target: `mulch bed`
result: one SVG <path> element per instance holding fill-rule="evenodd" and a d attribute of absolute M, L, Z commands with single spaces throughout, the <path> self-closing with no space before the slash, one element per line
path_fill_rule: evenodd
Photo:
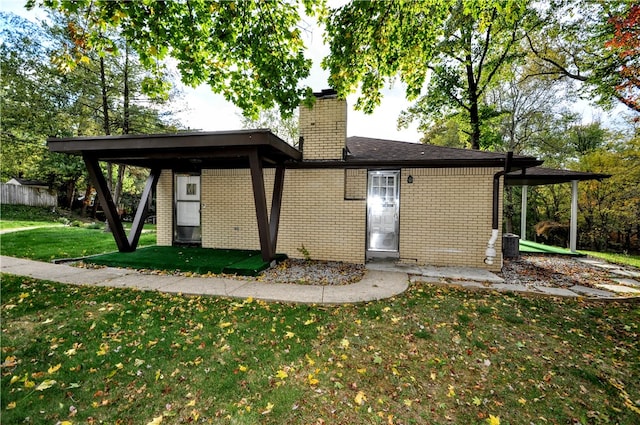
<path fill-rule="evenodd" d="M 526 286 L 542 286 L 568 288 L 577 285 L 596 288 L 595 284 L 616 284 L 611 278 L 610 271 L 583 263 L 572 257 L 549 255 L 527 255 L 515 260 L 505 260 L 502 272 L 497 274 L 505 279 L 506 284 L 518 284 Z M 273 268 L 267 270 L 255 280 L 267 283 L 279 283 L 317 285 L 344 285 L 357 282 L 364 276 L 365 270 L 364 265 L 336 262 L 314 261 L 308 261 L 297 259 L 288 259 Z"/>
<path fill-rule="evenodd" d="M 313 285 L 347 285 L 361 280 L 365 272 L 365 266 L 360 264 L 356 264 L 341 262 L 292 259 L 287 259 L 274 267 L 263 272 L 256 280 L 261 282 L 270 283 L 298 284 Z"/>
<path fill-rule="evenodd" d="M 574 258 L 554 255 L 527 255 L 515 260 L 505 259 L 501 275 L 507 284 L 519 284 L 527 286 L 542 286 L 566 288 L 577 285 L 596 288 L 595 284 L 618 284 L 611 280 L 611 273 L 607 270 L 581 262 Z"/>

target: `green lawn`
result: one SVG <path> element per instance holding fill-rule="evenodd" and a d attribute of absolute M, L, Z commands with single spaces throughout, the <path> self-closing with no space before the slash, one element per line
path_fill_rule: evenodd
<path fill-rule="evenodd" d="M 92 229 L 76 227 L 49 227 L 12 233 L 6 233 L 1 236 L 1 251 L 2 255 L 45 261 L 62 258 L 73 258 L 116 251 L 117 247 L 112 234 L 106 233 L 99 229 Z M 153 245 L 156 241 L 156 234 L 152 230 L 141 235 L 140 246 Z"/>
<path fill-rule="evenodd" d="M 56 212 L 53 212 L 52 208 L 48 208 L 32 207 L 20 205 L 3 205 L 0 206 L 0 230 L 24 227 L 42 226 L 51 225 L 61 225 L 59 220 L 63 217 Z"/>
<path fill-rule="evenodd" d="M 114 252 L 90 258 L 84 261 L 88 263 L 116 267 L 125 267 L 139 269 L 148 269 L 190 272 L 201 274 L 237 274 L 247 276 L 255 276 L 270 266 L 270 262 L 262 260 L 260 251 L 250 250 L 235 250 L 194 247 L 160 246 L 138 248 L 135 252 L 126 253 Z M 278 256 L 280 260 L 286 256 Z"/>
<path fill-rule="evenodd" d="M 634 424 L 640 422 L 640 307 L 635 303 L 587 303 L 576 301 L 467 291 L 418 284 L 394 299 L 364 304 L 326 307 L 204 297 L 191 297 L 139 291 L 66 285 L 6 275 L 2 277 L 2 369 L 0 414 L 4 423 L 79 423 L 166 424 L 205 423 L 253 424 L 496 424 Z"/>
<path fill-rule="evenodd" d="M 612 263 L 624 265 L 630 265 L 635 267 L 640 268 L 640 255 L 634 255 L 614 253 L 606 253 L 590 251 L 579 251 L 593 257 L 599 258 Z"/>

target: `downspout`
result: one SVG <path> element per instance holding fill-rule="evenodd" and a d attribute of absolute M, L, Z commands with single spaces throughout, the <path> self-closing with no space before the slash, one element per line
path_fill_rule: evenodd
<path fill-rule="evenodd" d="M 492 220 L 492 232 L 486 248 L 484 262 L 488 265 L 493 265 L 496 255 L 495 244 L 498 238 L 499 232 L 499 214 L 500 184 L 500 178 L 507 173 L 511 171 L 511 163 L 513 156 L 513 151 L 508 151 L 505 160 L 504 170 L 496 173 L 493 178 L 493 197 Z"/>

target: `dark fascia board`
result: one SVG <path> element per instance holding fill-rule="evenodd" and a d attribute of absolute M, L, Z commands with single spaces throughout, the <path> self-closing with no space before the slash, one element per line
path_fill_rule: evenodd
<path fill-rule="evenodd" d="M 49 138 L 47 141 L 50 151 L 72 154 L 89 154 L 97 157 L 108 156 L 114 159 L 121 158 L 144 157 L 144 152 L 181 152 L 186 153 L 191 150 L 212 148 L 221 150 L 227 148 L 232 153 L 234 148 L 259 148 L 264 156 L 277 156 L 292 160 L 298 160 L 302 159 L 302 153 L 266 129 L 253 130 L 226 131 L 214 132 L 193 132 L 147 135 L 127 135 L 65 138 Z"/>
<path fill-rule="evenodd" d="M 587 172 L 559 169 L 535 167 L 523 170 L 519 172 L 512 172 L 507 174 L 505 180 L 505 184 L 509 186 L 521 186 L 525 185 L 530 186 L 545 185 L 567 183 L 573 181 L 601 180 L 612 176 L 608 174 Z"/>
<path fill-rule="evenodd" d="M 475 160 L 471 159 L 463 160 L 458 159 L 446 160 L 441 159 L 435 160 L 392 161 L 360 161 L 356 160 L 338 161 L 333 160 L 325 161 L 311 161 L 289 162 L 285 163 L 287 168 L 353 168 L 386 169 L 409 168 L 492 168 L 505 167 L 505 159 L 501 158 L 493 158 L 495 159 Z M 531 157 L 524 157 L 513 159 L 510 165 L 512 170 L 517 170 L 540 165 L 544 162 Z"/>
<path fill-rule="evenodd" d="M 528 175 L 516 176 L 506 176 L 506 186 L 534 186 L 567 183 L 573 181 L 577 181 L 600 180 L 611 177 L 611 175 L 603 174 L 594 174 L 591 176 L 537 176 Z"/>

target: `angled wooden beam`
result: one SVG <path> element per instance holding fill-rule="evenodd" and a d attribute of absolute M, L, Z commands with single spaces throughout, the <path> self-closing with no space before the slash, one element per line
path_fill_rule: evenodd
<path fill-rule="evenodd" d="M 283 164 L 277 164 L 275 171 L 275 176 L 273 188 L 270 221 L 270 241 L 273 253 L 275 254 L 277 249 L 277 241 L 281 208 L 283 191 L 284 181 L 285 169 Z"/>
<path fill-rule="evenodd" d="M 155 168 L 150 170 L 150 173 L 148 177 L 140 200 L 137 209 L 132 225 L 128 239 L 129 245 L 132 251 L 136 249 L 148 211 L 149 201 L 158 182 L 161 173 L 161 169 Z"/>
<path fill-rule="evenodd" d="M 83 153 L 83 159 L 87 167 L 88 172 L 97 190 L 100 203 L 103 207 L 107 219 L 118 248 L 119 252 L 130 252 L 134 250 L 131 246 L 128 240 L 114 202 L 113 198 L 101 169 L 97 158 Z"/>
<path fill-rule="evenodd" d="M 261 249 L 262 259 L 269 262 L 275 258 L 275 253 L 272 247 L 271 241 L 269 220 L 268 216 L 262 163 L 259 155 L 257 149 L 250 152 L 249 157 L 250 167 L 256 214 Z"/>

